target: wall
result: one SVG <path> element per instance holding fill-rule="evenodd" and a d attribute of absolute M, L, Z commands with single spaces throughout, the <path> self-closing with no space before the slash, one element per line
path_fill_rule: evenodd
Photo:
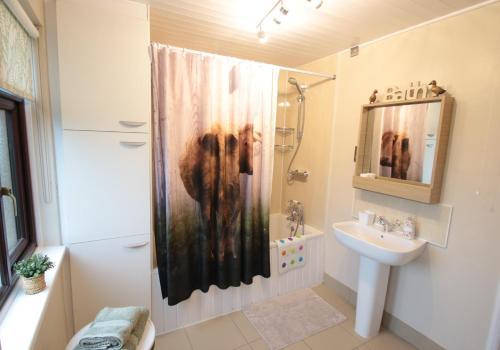
<path fill-rule="evenodd" d="M 71 300 L 71 296 L 69 283 L 70 279 L 69 253 L 66 253 L 61 264 L 61 269 L 51 285 L 51 293 L 46 305 L 44 313 L 40 322 L 40 327 L 35 338 L 32 343 L 32 350 L 63 350 L 73 335 L 74 334 L 72 318 L 72 313 L 68 316 L 68 310 L 72 309 Z"/>
<path fill-rule="evenodd" d="M 443 84 L 456 99 L 456 105 L 444 181 L 442 201 L 454 207 L 447 249 L 429 246 L 420 258 L 406 266 L 392 269 L 386 305 L 386 310 L 440 345 L 449 349 L 481 349 L 485 346 L 500 276 L 498 223 L 500 206 L 500 136 L 500 121 L 497 104 L 500 99 L 500 2 L 361 46 L 359 56 L 351 58 L 348 51 L 338 54 L 333 139 L 333 151 L 330 162 L 328 214 L 325 225 L 327 231 L 326 273 L 353 289 L 357 288 L 358 256 L 338 244 L 331 234 L 331 223 L 350 219 L 355 192 L 351 184 L 354 170 L 353 148 L 357 141 L 360 106 L 366 102 L 373 89 L 383 90 L 387 85 L 404 84 L 419 80 L 427 84 L 432 78 Z M 408 201 L 408 207 L 418 210 L 418 204 Z M 374 204 L 380 204 L 374 195 Z"/>
<path fill-rule="evenodd" d="M 310 174 L 306 182 L 296 181 L 291 185 L 287 184 L 286 173 L 293 151 L 284 153 L 275 150 L 275 161 L 272 200 L 272 212 L 284 212 L 288 200 L 293 199 L 301 201 L 304 205 L 305 217 L 306 224 L 322 230 L 325 218 L 326 188 L 329 164 L 327 160 L 330 149 L 333 107 L 333 98 L 335 90 L 335 81 L 298 73 L 283 71 L 280 74 L 280 95 L 277 102 L 281 102 L 286 99 L 290 104 L 289 108 L 278 107 L 277 126 L 296 128 L 298 112 L 297 93 L 296 88 L 287 83 L 288 77 L 295 77 L 299 83 L 308 85 L 306 92 L 306 105 L 304 135 L 301 146 L 291 169 L 307 170 Z M 336 56 L 329 56 L 299 67 L 301 69 L 331 74 L 335 74 Z M 287 143 L 292 143 L 295 133 L 287 138 Z M 280 138 L 277 136 L 277 144 Z"/>

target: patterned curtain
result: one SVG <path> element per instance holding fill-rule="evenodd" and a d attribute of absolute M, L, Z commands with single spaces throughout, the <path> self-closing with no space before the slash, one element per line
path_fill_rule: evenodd
<path fill-rule="evenodd" d="M 273 159 L 278 70 L 272 66 L 220 56 L 198 53 L 152 44 L 153 72 L 153 129 L 155 189 L 155 232 L 157 260 L 163 297 L 172 305 L 188 298 L 196 288 L 206 292 L 212 284 L 223 289 L 243 283 L 250 284 L 255 275 L 270 277 L 269 254 L 269 213 Z"/>
<path fill-rule="evenodd" d="M 30 100 L 33 99 L 33 51 L 32 40 L 28 34 L 6 6 L 2 0 L 0 0 L 0 87 L 10 92 Z"/>

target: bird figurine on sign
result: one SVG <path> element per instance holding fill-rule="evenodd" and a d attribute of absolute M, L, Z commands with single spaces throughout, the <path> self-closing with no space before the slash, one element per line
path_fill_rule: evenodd
<path fill-rule="evenodd" d="M 370 104 L 371 104 L 375 103 L 377 98 L 376 94 L 378 93 L 378 90 L 375 89 L 369 98 L 369 100 Z"/>
<path fill-rule="evenodd" d="M 436 97 L 446 92 L 446 90 L 437 85 L 437 84 L 436 80 L 432 80 L 428 85 L 431 85 L 431 89 L 430 89 L 434 97 Z"/>

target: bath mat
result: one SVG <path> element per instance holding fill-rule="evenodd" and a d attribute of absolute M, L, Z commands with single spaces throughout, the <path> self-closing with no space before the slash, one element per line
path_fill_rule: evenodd
<path fill-rule="evenodd" d="M 277 350 L 304 339 L 312 335 L 346 320 L 346 317 L 316 294 L 315 292 L 309 289 L 303 289 L 270 299 L 250 306 L 243 310 L 244 314 L 253 325 L 268 345 L 271 350 Z"/>

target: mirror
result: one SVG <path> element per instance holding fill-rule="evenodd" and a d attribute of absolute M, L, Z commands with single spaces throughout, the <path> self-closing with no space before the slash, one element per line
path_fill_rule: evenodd
<path fill-rule="evenodd" d="M 359 139 L 356 171 L 353 183 L 355 187 L 383 193 L 428 203 L 439 202 L 442 175 L 450 125 L 452 98 L 446 95 L 438 97 L 418 100 L 392 102 L 372 104 L 363 106 Z"/>
<path fill-rule="evenodd" d="M 374 173 L 378 176 L 411 181 L 427 184 L 431 183 L 436 146 L 437 130 L 440 115 L 441 101 L 417 104 L 389 106 L 382 106 L 371 109 L 368 113 L 368 131 L 366 135 L 365 146 L 371 150 L 363 161 L 363 173 Z"/>

